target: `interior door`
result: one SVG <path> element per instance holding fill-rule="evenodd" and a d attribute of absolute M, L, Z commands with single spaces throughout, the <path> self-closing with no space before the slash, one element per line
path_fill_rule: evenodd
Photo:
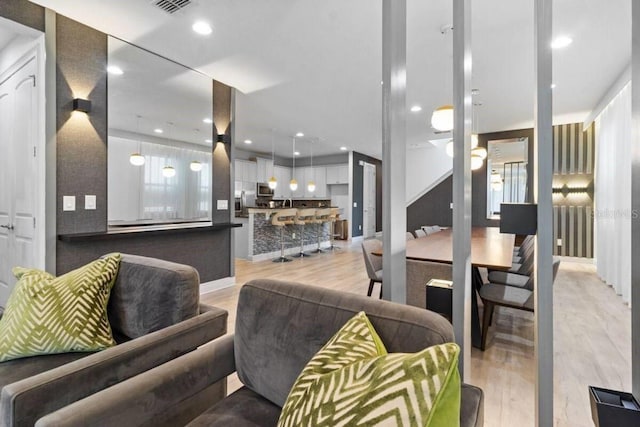
<path fill-rule="evenodd" d="M 16 71 L 0 83 L 0 166 L 0 306 L 4 307 L 15 283 L 11 270 L 14 266 L 41 267 L 38 262 L 38 251 L 36 215 L 38 196 L 38 170 L 36 158 L 36 152 L 39 124 L 36 83 L 37 62 L 35 56 L 29 59 Z"/>
<path fill-rule="evenodd" d="M 375 236 L 376 232 L 376 170 L 375 165 L 367 163 L 364 164 L 363 183 L 363 237 L 367 238 Z"/>

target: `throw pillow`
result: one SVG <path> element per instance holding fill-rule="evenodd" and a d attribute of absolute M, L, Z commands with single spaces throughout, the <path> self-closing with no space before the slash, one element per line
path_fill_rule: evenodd
<path fill-rule="evenodd" d="M 376 345 L 376 335 L 364 313 L 360 313 L 344 326 L 309 362 L 296 381 L 285 403 L 278 423 L 278 427 L 351 425 L 356 426 L 459 426 L 460 406 L 460 381 L 457 365 L 459 347 L 454 343 L 433 346 L 414 354 L 395 353 L 387 354 L 382 344 Z M 357 341 L 352 339 L 354 329 L 360 331 L 360 337 L 370 332 L 371 336 Z"/>
<path fill-rule="evenodd" d="M 121 254 L 111 254 L 101 259 L 97 260 L 57 278 L 43 271 L 18 267 L 13 270 L 15 275 L 19 280 L 10 296 L 3 316 L 0 320 L 0 362 L 37 355 L 70 352 L 85 352 L 101 350 L 115 344 L 107 317 L 107 303 L 118 271 Z"/>

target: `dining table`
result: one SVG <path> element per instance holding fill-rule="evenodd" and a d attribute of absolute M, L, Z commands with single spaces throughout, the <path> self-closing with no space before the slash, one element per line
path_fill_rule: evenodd
<path fill-rule="evenodd" d="M 512 266 L 513 252 L 515 241 L 515 234 L 501 233 L 499 227 L 472 227 L 471 234 L 471 259 L 473 287 L 477 293 L 484 283 L 479 268 L 483 267 L 492 270 L 509 270 Z M 437 262 L 453 264 L 453 228 L 443 228 L 439 231 L 426 236 L 406 241 L 406 258 L 413 260 Z M 481 332 L 476 294 L 471 302 L 472 312 L 472 345 L 477 348 L 481 348 Z M 381 251 L 372 253 L 376 255 L 382 255 Z"/>

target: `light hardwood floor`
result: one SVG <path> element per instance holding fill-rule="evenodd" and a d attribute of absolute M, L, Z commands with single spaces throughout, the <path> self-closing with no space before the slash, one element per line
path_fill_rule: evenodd
<path fill-rule="evenodd" d="M 592 426 L 587 386 L 593 385 L 620 390 L 631 390 L 630 310 L 612 290 L 598 279 L 593 265 L 563 262 L 554 287 L 554 379 L 555 385 L 554 398 L 555 426 Z M 535 426 L 534 405 L 535 371 L 533 314 L 506 308 L 498 308 L 494 317 L 494 325 L 490 328 L 486 352 L 472 348 L 471 378 L 469 382 L 482 388 L 485 394 L 485 426 Z M 203 295 L 202 301 L 229 310 L 229 332 L 233 332 L 235 323 L 235 309 L 239 290 L 246 281 L 258 278 L 281 279 L 366 295 L 368 280 L 363 263 L 360 245 L 287 263 L 236 261 L 236 286 Z M 229 380 L 229 392 L 236 389 L 241 385 L 235 376 Z"/>

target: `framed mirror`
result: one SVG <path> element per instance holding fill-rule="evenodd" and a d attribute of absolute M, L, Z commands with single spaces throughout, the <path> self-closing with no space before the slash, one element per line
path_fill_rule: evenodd
<path fill-rule="evenodd" d="M 210 221 L 212 208 L 212 80 L 205 75 L 113 37 L 109 37 L 108 42 L 108 222 L 110 227 Z"/>
<path fill-rule="evenodd" d="M 488 141 L 487 174 L 487 219 L 500 219 L 500 203 L 525 203 L 528 199 L 527 171 L 528 159 L 528 137 Z"/>

